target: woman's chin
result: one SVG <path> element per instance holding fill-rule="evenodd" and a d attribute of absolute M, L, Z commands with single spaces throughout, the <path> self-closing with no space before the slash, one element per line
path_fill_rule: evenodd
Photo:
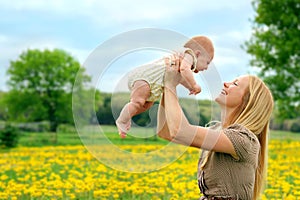
<path fill-rule="evenodd" d="M 215 102 L 219 104 L 220 105 L 224 105 L 224 100 L 225 100 L 223 95 L 221 95 L 223 94 L 219 95 L 215 98 Z"/>

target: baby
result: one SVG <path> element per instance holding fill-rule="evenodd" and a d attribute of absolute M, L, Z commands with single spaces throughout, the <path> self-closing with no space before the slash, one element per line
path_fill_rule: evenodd
<path fill-rule="evenodd" d="M 164 78 L 165 68 L 175 64 L 176 61 L 180 63 L 178 70 L 182 76 L 180 84 L 181 84 L 191 92 L 189 93 L 195 95 L 201 92 L 201 87 L 196 82 L 192 73 L 197 73 L 200 71 L 206 70 L 214 55 L 214 48 L 210 39 L 204 36 L 195 36 L 185 43 L 183 49 L 168 56 L 155 61 L 149 64 L 146 64 L 139 67 L 130 72 L 128 76 L 128 86 L 131 92 L 130 102 L 124 106 L 116 122 L 120 136 L 124 139 L 131 126 L 131 119 L 132 117 L 148 110 L 153 105 L 156 100 L 159 100 L 163 91 L 164 83 Z"/>

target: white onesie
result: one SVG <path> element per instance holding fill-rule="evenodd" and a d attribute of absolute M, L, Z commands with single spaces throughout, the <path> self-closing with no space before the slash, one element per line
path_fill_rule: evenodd
<path fill-rule="evenodd" d="M 171 65 L 174 60 L 172 60 L 174 56 L 170 56 L 157 60 L 151 63 L 145 64 L 136 68 L 129 72 L 128 77 L 128 86 L 131 91 L 136 80 L 142 80 L 146 81 L 149 85 L 150 87 L 151 93 L 147 101 L 149 101 L 153 102 L 159 100 L 163 92 L 164 82 L 165 69 Z M 187 53 L 189 53 L 193 58 L 193 67 L 195 67 L 191 70 L 196 70 L 197 59 L 194 53 L 191 49 L 185 48 L 184 48 L 182 52 Z M 166 62 L 165 58 L 170 59 L 171 62 Z"/>

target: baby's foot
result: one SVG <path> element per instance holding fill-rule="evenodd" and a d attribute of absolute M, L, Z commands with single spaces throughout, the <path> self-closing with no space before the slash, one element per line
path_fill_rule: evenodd
<path fill-rule="evenodd" d="M 129 130 L 131 126 L 131 121 L 126 122 L 128 123 L 121 122 L 118 120 L 117 119 L 116 124 L 118 128 L 119 134 L 121 138 L 125 138 L 127 133 Z"/>

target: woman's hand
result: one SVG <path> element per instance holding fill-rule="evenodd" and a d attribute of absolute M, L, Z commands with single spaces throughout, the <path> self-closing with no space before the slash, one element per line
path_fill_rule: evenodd
<path fill-rule="evenodd" d="M 176 87 L 180 82 L 182 77 L 181 76 L 178 69 L 179 69 L 181 61 L 181 55 L 179 53 L 175 53 L 177 54 L 174 54 L 174 58 L 175 62 L 170 65 L 170 68 L 168 65 L 166 68 L 164 79 L 165 87 L 169 87 L 171 89 Z"/>

